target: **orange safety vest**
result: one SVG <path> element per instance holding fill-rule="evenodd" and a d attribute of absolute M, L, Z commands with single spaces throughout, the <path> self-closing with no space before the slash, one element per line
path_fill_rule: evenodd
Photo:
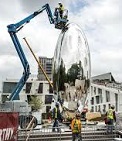
<path fill-rule="evenodd" d="M 73 133 L 77 133 L 81 132 L 81 127 L 82 125 L 80 119 L 73 119 L 71 124 L 71 128 Z"/>

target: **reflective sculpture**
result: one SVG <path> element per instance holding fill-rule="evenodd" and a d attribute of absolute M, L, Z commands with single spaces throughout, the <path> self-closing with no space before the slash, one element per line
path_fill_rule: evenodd
<path fill-rule="evenodd" d="M 54 55 L 53 75 L 53 81 L 54 91 L 58 96 L 58 100 L 62 102 L 62 105 L 64 102 L 68 102 L 68 109 L 71 110 L 75 110 L 79 108 L 77 107 L 84 107 L 85 102 L 88 92 L 90 84 L 90 71 L 91 73 L 90 66 L 90 54 L 88 44 L 85 36 L 80 28 L 80 27 L 73 23 L 71 23 L 67 25 L 67 29 L 61 32 L 58 39 L 57 44 Z"/>

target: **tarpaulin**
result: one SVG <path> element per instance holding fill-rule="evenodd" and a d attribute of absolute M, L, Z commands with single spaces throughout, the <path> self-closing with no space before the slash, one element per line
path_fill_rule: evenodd
<path fill-rule="evenodd" d="M 17 141 L 17 137 L 18 135 L 17 136 L 18 124 L 18 115 L 19 117 L 18 113 L 14 112 L 0 112 L 0 141 Z"/>

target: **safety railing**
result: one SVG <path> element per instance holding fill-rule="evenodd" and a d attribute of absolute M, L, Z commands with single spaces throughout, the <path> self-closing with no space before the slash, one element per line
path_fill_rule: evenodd
<path fill-rule="evenodd" d="M 19 132 L 19 141 L 27 141 L 27 137 L 28 139 L 28 141 L 30 140 L 34 140 L 34 141 L 38 140 L 45 141 L 53 141 L 60 140 L 58 141 L 66 140 L 64 141 L 68 140 L 68 141 L 72 139 L 72 134 L 70 129 L 68 128 L 70 127 L 62 126 L 64 125 L 58 127 L 59 131 L 58 133 L 57 131 L 57 127 L 54 133 L 52 125 L 48 126 L 44 126 L 38 125 L 37 127 L 31 130 L 24 129 L 20 129 Z M 103 126 L 97 125 L 89 125 L 85 124 L 87 125 L 83 125 L 81 133 L 84 141 L 87 140 L 92 141 L 96 139 L 103 141 L 102 139 L 103 137 L 106 141 L 112 139 L 110 140 L 114 140 L 114 138 L 118 138 L 119 136 L 117 132 L 118 132 L 118 130 L 116 126 L 112 127 L 113 129 L 111 133 L 107 133 L 107 130 L 108 126 L 102 125 Z"/>
<path fill-rule="evenodd" d="M 57 132 L 57 127 L 55 131 L 55 132 L 52 130 L 56 128 L 52 127 L 46 127 L 44 128 L 38 128 L 34 129 L 30 128 L 33 130 L 25 130 L 23 129 L 19 130 L 19 140 L 24 141 L 34 140 L 49 141 L 58 141 L 56 140 L 61 141 L 61 127 L 58 127 L 59 132 L 58 130 Z"/>

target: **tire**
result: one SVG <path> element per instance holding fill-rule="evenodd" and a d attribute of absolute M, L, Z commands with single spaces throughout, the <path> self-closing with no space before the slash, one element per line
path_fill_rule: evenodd
<path fill-rule="evenodd" d="M 34 125 L 33 128 L 35 128 L 36 127 L 38 122 L 37 121 L 36 117 L 32 116 L 33 115 L 26 115 L 28 116 L 22 115 L 20 116 L 19 117 L 19 124 L 21 129 L 26 129 L 28 125 L 32 119 L 34 117 L 34 122 L 33 120 Z"/>

